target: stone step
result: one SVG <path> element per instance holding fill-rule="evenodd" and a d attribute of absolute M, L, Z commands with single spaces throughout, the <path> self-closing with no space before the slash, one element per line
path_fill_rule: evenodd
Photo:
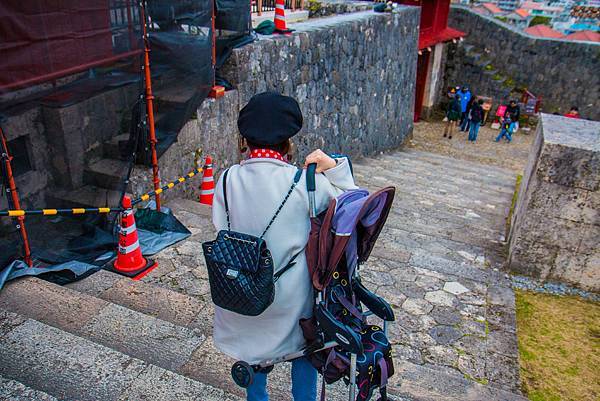
<path fill-rule="evenodd" d="M 467 227 L 497 236 L 498 233 L 504 233 L 505 221 L 504 216 L 477 214 L 472 211 L 461 209 L 450 209 L 441 204 L 432 202 L 425 200 L 414 199 L 407 197 L 396 198 L 391 211 L 391 215 L 410 216 L 426 219 L 433 219 L 439 222 L 446 222 Z M 485 205 L 489 209 L 497 209 L 496 205 Z"/>
<path fill-rule="evenodd" d="M 396 154 L 400 157 L 405 157 L 435 165 L 441 165 L 451 167 L 461 168 L 466 171 L 481 172 L 487 177 L 491 177 L 503 179 L 511 179 L 515 174 L 513 171 L 490 165 L 485 165 L 475 162 L 464 160 L 459 160 L 449 157 L 433 153 L 411 149 L 407 149 Z"/>
<path fill-rule="evenodd" d="M 154 400 L 168 400 L 239 401 L 243 399 L 223 391 L 129 356 L 115 350 L 32 319 L 0 309 L 0 374 L 7 379 L 17 380 L 25 385 L 58 398 L 84 401 L 141 400 L 150 397 Z M 143 340 L 143 333 L 138 333 L 137 340 Z M 131 337 L 135 338 L 137 333 L 131 332 Z M 36 302 L 41 306 L 44 302 Z"/>
<path fill-rule="evenodd" d="M 175 325 L 193 330 L 207 337 L 212 335 L 212 320 L 213 308 L 212 303 L 142 281 L 135 281 L 120 275 L 104 270 L 102 270 L 84 279 L 67 285 L 66 287 L 84 294 L 104 300 L 164 321 L 169 322 Z"/>
<path fill-rule="evenodd" d="M 398 209 L 391 213 L 386 224 L 387 227 L 400 229 L 416 233 L 428 235 L 464 243 L 492 250 L 499 250 L 504 244 L 500 241 L 504 234 L 503 232 L 493 232 L 478 230 L 473 227 L 469 227 L 465 224 L 457 224 L 450 222 L 437 220 L 429 217 L 425 217 L 410 215 L 397 215 Z"/>
<path fill-rule="evenodd" d="M 190 356 L 206 339 L 206 335 L 199 330 L 188 329 L 136 311 L 128 309 L 110 302 L 35 278 L 27 278 L 10 282 L 0 294 L 0 307 L 7 310 L 41 322 L 116 350 L 135 358 L 140 359 L 169 370 L 176 371 L 187 362 Z M 30 302 L 32 293 L 44 300 L 43 303 Z"/>
<path fill-rule="evenodd" d="M 110 207 L 115 207 L 119 205 L 121 193 L 117 190 L 102 188 L 92 185 L 86 185 L 80 188 L 72 190 L 60 190 L 48 194 L 49 202 L 52 206 L 61 207 L 101 207 L 105 206 Z"/>
<path fill-rule="evenodd" d="M 373 251 L 373 255 L 386 259 L 395 260 L 402 254 L 411 254 L 417 251 L 422 250 L 434 256 L 438 256 L 455 262 L 476 261 L 477 268 L 484 268 L 487 263 L 494 267 L 499 268 L 503 262 L 504 258 L 501 249 L 490 249 L 453 239 L 442 238 L 427 234 L 410 231 L 410 227 L 401 228 L 389 226 L 386 226 L 382 231 Z"/>
<path fill-rule="evenodd" d="M 396 375 L 391 378 L 388 387 L 391 394 L 417 401 L 528 401 L 521 395 L 487 385 L 479 384 L 460 375 L 442 371 L 411 363 L 406 360 L 396 364 Z"/>
<path fill-rule="evenodd" d="M 93 185 L 102 188 L 114 190 L 118 190 L 122 188 L 123 180 L 127 174 L 128 162 L 120 160 L 103 158 L 88 165 L 84 170 L 84 182 L 89 185 Z"/>
<path fill-rule="evenodd" d="M 448 170 L 435 164 L 422 164 L 408 158 L 385 156 L 376 159 L 364 167 L 382 167 L 391 175 L 401 178 L 407 175 L 412 178 L 417 177 L 426 177 L 436 182 L 445 183 L 456 186 L 462 187 L 482 189 L 490 193 L 498 192 L 503 193 L 507 192 L 512 193 L 514 181 L 509 179 L 491 177 L 487 177 L 485 171 L 455 171 L 456 169 Z"/>
<path fill-rule="evenodd" d="M 126 148 L 129 138 L 129 133 L 116 136 L 112 138 L 108 141 L 104 142 L 102 146 L 103 150 L 103 157 L 110 159 L 125 160 L 127 159 L 128 155 L 125 154 Z"/>
<path fill-rule="evenodd" d="M 476 199 L 487 204 L 506 204 L 506 200 L 512 198 L 514 187 L 510 190 L 497 191 L 490 188 L 476 187 L 465 184 L 453 184 L 450 179 L 444 179 L 447 174 L 428 177 L 428 173 L 420 177 L 412 173 L 401 174 L 403 172 L 391 171 L 383 167 L 371 168 L 356 169 L 354 175 L 356 179 L 367 184 L 381 186 L 390 185 L 401 186 L 404 188 L 416 188 L 430 192 L 446 194 L 448 193 L 468 199 Z"/>
<path fill-rule="evenodd" d="M 418 199 L 423 202 L 434 204 L 441 204 L 447 209 L 454 210 L 458 210 L 460 214 L 467 216 L 473 213 L 479 216 L 483 216 L 495 220 L 499 218 L 503 218 L 507 216 L 510 203 L 504 207 L 497 207 L 491 208 L 486 205 L 491 204 L 496 207 L 495 204 L 482 201 L 476 198 L 471 199 L 467 199 L 459 193 L 446 191 L 442 189 L 438 190 L 417 186 L 413 187 L 407 187 L 398 183 L 391 182 L 382 177 L 375 176 L 367 177 L 356 173 L 355 176 L 359 185 L 365 185 L 372 190 L 391 185 L 396 187 L 396 197 L 400 201 L 405 198 Z"/>
<path fill-rule="evenodd" d="M 29 401 L 33 400 L 38 401 L 58 401 L 56 397 L 51 396 L 44 392 L 32 389 L 17 381 L 4 378 L 0 374 L 0 400 L 11 401 Z"/>

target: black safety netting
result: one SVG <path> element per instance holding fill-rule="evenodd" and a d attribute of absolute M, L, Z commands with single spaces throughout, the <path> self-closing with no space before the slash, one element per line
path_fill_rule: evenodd
<path fill-rule="evenodd" d="M 255 36 L 252 31 L 251 10 L 251 2 L 244 0 L 215 0 L 215 12 L 216 55 L 215 66 L 216 84 L 223 86 L 228 90 L 234 88 L 219 71 L 231 54 L 234 49 L 250 43 L 255 40 Z"/>
<path fill-rule="evenodd" d="M 0 5 L 0 126 L 5 136 L 22 209 L 118 207 L 128 189 L 128 180 L 134 168 L 148 169 L 151 159 L 147 110 L 145 96 L 143 23 L 147 26 L 158 155 L 165 152 L 208 94 L 215 81 L 215 66 L 221 66 L 234 48 L 251 42 L 250 2 L 246 0 L 192 0 L 148 0 L 143 8 L 134 0 L 64 0 L 57 3 L 40 0 L 3 0 Z M 58 282 L 80 277 L 108 265 L 114 257 L 118 238 L 118 213 L 94 214 L 24 217 L 34 263 L 33 268 L 23 264 L 23 242 L 16 218 L 0 217 L 0 289 L 5 280 L 25 275 L 43 274 Z M 159 212 L 150 208 L 137 209 L 135 215 L 142 252 L 147 256 L 190 235 L 189 231 L 165 208 Z M 8 173 L 4 167 L 0 171 L 0 210 L 16 209 L 10 195 Z M 213 5 L 215 14 L 213 31 Z"/>
<path fill-rule="evenodd" d="M 0 2 L 0 91 L 0 125 L 12 158 L 11 165 L 22 209 L 118 207 L 128 187 L 128 179 L 136 163 L 150 160 L 143 68 L 142 10 L 137 1 L 119 0 L 63 1 L 59 2 L 7 0 Z M 149 22 L 152 51 L 152 72 L 157 108 L 157 125 L 175 133 L 174 124 L 189 119 L 190 112 L 206 95 L 213 81 L 211 50 L 211 7 L 204 1 L 148 2 L 146 16 Z M 43 273 L 60 282 L 99 269 L 114 258 L 118 237 L 117 213 L 86 215 L 25 216 L 25 224 L 34 262 L 33 269 L 23 264 L 23 244 L 17 218 L 0 217 L 0 288 L 5 280 L 23 275 Z M 143 254 L 152 254 L 190 235 L 171 213 L 140 208 L 135 214 Z M 0 210 L 15 209 L 4 159 L 0 161 Z M 193 88 L 193 92 L 171 91 L 160 99 L 161 89 L 170 89 L 168 82 L 181 82 L 182 77 L 193 77 L 184 82 Z M 160 7 L 154 5 L 166 4 L 177 22 L 161 17 Z"/>
<path fill-rule="evenodd" d="M 194 115 L 198 107 L 208 95 L 214 82 L 214 70 L 212 60 L 213 37 L 212 22 L 213 9 L 211 2 L 204 0 L 156 0 L 148 2 L 148 21 L 151 62 L 152 71 L 161 71 L 160 77 L 153 73 L 153 90 L 155 98 L 155 116 L 159 157 L 175 141 L 180 130 Z"/>

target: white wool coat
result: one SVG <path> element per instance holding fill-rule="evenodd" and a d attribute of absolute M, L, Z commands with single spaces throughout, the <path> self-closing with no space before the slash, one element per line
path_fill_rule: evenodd
<path fill-rule="evenodd" d="M 255 317 L 241 315 L 215 306 L 214 327 L 214 342 L 217 348 L 229 356 L 252 364 L 264 360 L 299 351 L 305 343 L 298 321 L 312 315 L 312 288 L 303 251 L 296 259 L 296 264 L 291 268 L 276 282 L 274 302 L 260 315 Z M 261 234 L 281 203 L 293 182 L 297 168 L 279 160 L 263 158 L 253 158 L 231 167 L 227 177 L 227 192 L 232 230 L 257 236 Z M 310 228 L 308 197 L 306 186 L 306 175 L 304 171 L 302 177 L 274 223 L 264 237 L 273 258 L 275 271 L 287 264 L 293 255 L 301 251 L 307 244 Z M 316 205 L 319 212 L 326 209 L 330 200 L 347 190 L 356 188 L 347 158 L 340 158 L 336 167 L 316 176 Z M 228 229 L 223 196 L 222 175 L 215 188 L 213 208 L 213 222 L 217 230 Z"/>

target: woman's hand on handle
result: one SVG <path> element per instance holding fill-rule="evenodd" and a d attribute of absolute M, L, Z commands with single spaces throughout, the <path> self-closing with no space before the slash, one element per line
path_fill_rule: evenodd
<path fill-rule="evenodd" d="M 316 173 L 321 173 L 330 169 L 336 166 L 336 161 L 321 150 L 317 149 L 308 155 L 306 158 L 304 166 L 306 168 L 309 164 L 313 163 L 317 163 Z"/>

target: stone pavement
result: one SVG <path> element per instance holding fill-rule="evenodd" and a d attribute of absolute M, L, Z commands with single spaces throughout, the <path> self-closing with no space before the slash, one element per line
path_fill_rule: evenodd
<path fill-rule="evenodd" d="M 393 305 L 398 320 L 390 328 L 398 369 L 406 371 L 392 379 L 391 388 L 411 399 L 467 399 L 467 388 L 479 397 L 484 386 L 519 393 L 519 377 L 515 331 L 514 297 L 508 278 L 498 270 L 503 260 L 504 223 L 514 188 L 515 174 L 509 171 L 428 153 L 409 150 L 355 162 L 355 176 L 360 185 L 373 190 L 390 184 L 397 187 L 396 199 L 385 228 L 370 259 L 361 271 L 363 280 Z M 148 282 L 191 295 L 206 302 L 207 309 L 211 308 L 207 276 L 199 244 L 215 235 L 200 215 L 182 210 L 175 213 L 195 233 L 189 240 L 163 252 L 160 257 L 160 267 L 147 278 Z M 405 394 L 401 377 L 413 382 L 411 375 L 422 380 L 426 377 L 433 378 L 425 394 L 421 388 Z M 273 384 L 273 391 L 284 398 L 287 381 L 281 374 L 284 383 Z M 444 388 L 442 377 L 448 377 L 455 387 Z M 439 395 L 430 387 L 436 379 Z M 224 379 L 218 376 L 211 384 L 216 385 Z M 173 209 L 186 208 L 183 204 L 176 204 Z"/>
<path fill-rule="evenodd" d="M 490 129 L 490 123 L 480 128 L 478 139 L 474 144 L 467 141 L 468 134 L 459 132 L 455 133 L 452 140 L 443 137 L 444 124 L 442 120 L 443 116 L 434 116 L 430 121 L 421 121 L 414 124 L 413 139 L 407 144 L 415 149 L 444 155 L 456 158 L 458 164 L 461 160 L 465 160 L 492 165 L 511 170 L 521 174 L 525 168 L 530 150 L 535 136 L 535 126 L 529 131 L 521 129 L 513 136 L 513 141 L 509 144 L 505 142 L 496 143 L 494 141 L 500 130 Z"/>
<path fill-rule="evenodd" d="M 498 270 L 503 258 L 504 219 L 512 196 L 515 174 L 506 170 L 410 149 L 354 162 L 355 176 L 360 185 L 372 189 L 392 185 L 398 188 L 392 212 L 369 261 L 360 269 L 364 283 L 392 303 L 397 319 L 390 327 L 397 373 L 390 382 L 391 399 L 399 401 L 478 400 L 525 400 L 519 393 L 514 297 L 508 278 Z M 133 281 L 105 271 L 64 287 L 32 278 L 11 282 L 0 294 L 0 399 L 22 400 L 33 399 L 123 400 L 128 399 L 239 401 L 245 393 L 232 382 L 229 371 L 234 361 L 218 352 L 212 344 L 212 311 L 207 274 L 200 243 L 214 237 L 209 209 L 191 200 L 179 200 L 167 204 L 194 235 L 157 255 L 159 266 L 141 281 Z M 289 400 L 289 364 L 276 366 L 270 377 L 271 400 Z M 328 387 L 327 400 L 347 400 L 347 390 L 342 382 Z M 31 292 L 45 302 L 30 303 Z"/>

